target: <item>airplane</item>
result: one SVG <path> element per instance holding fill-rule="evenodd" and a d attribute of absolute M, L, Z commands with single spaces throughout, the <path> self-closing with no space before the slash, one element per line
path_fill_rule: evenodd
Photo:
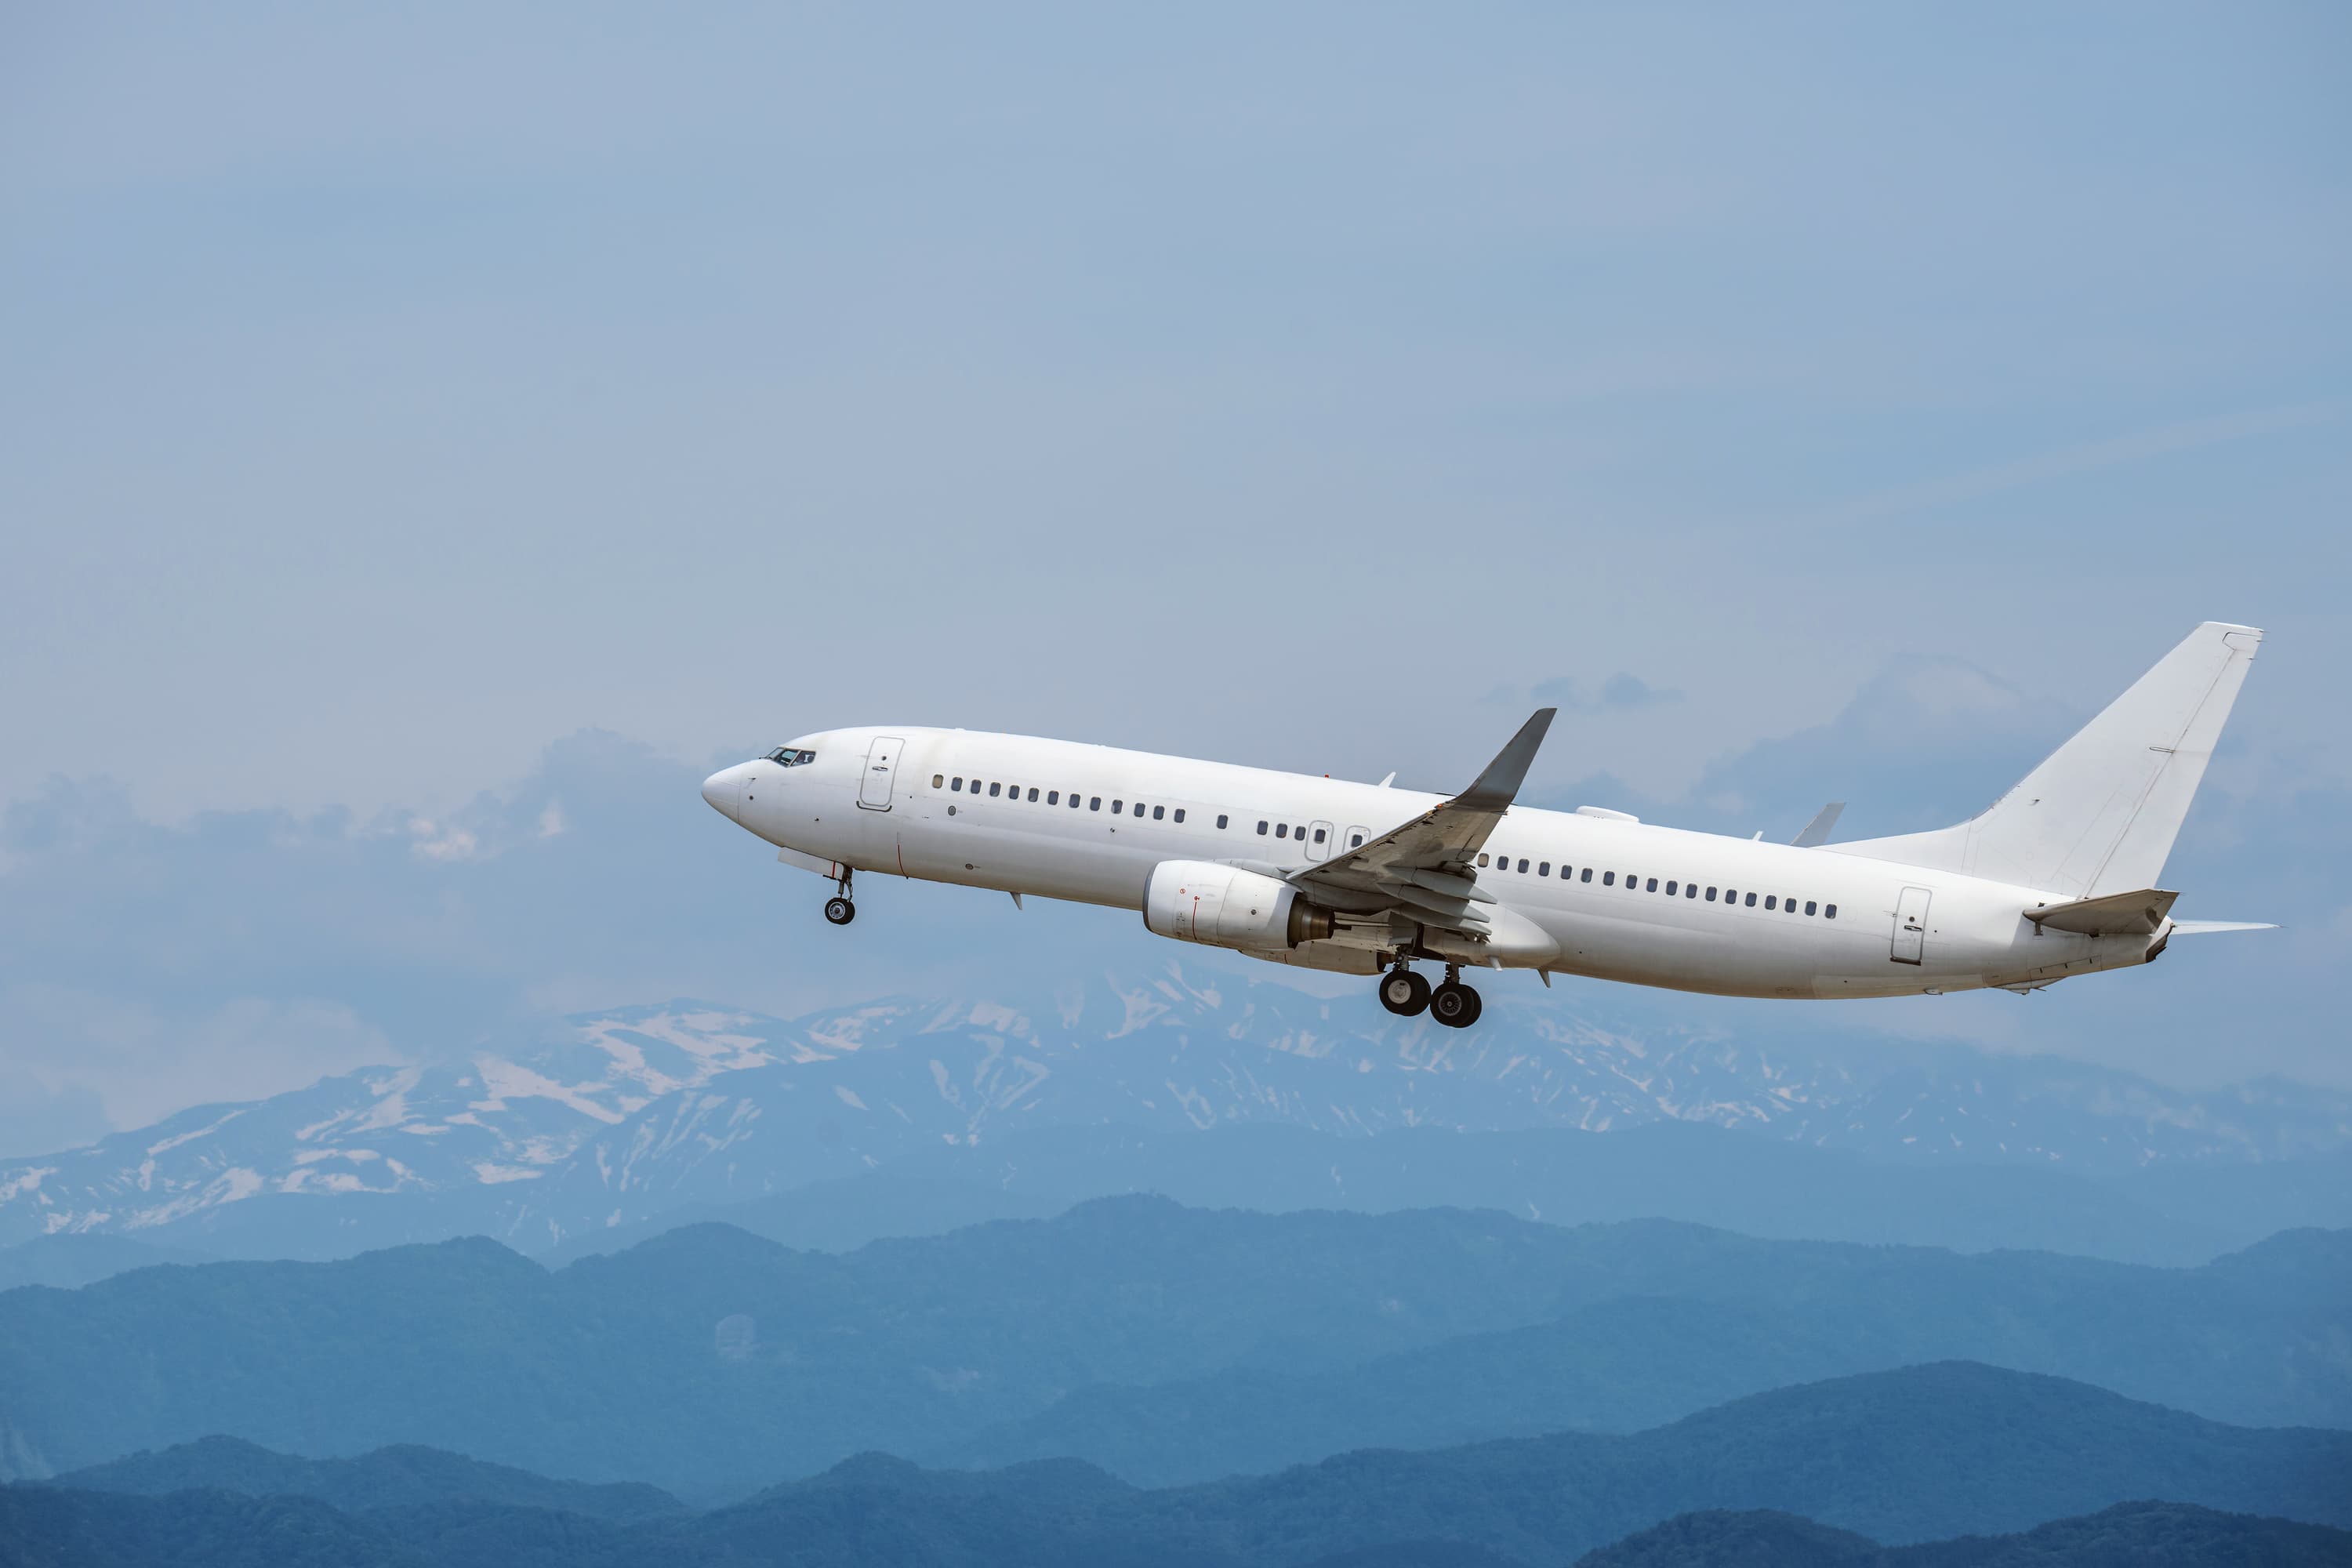
<path fill-rule="evenodd" d="M 1830 844 L 1833 805 L 1788 845 L 1665 827 L 1590 805 L 1567 812 L 1520 806 L 1516 798 L 1557 710 L 1538 710 L 1464 792 L 1449 796 L 1339 780 L 1031 736 L 902 725 L 844 728 L 805 735 L 703 782 L 709 805 L 778 849 L 777 859 L 834 881 L 825 918 L 849 924 L 855 873 L 893 875 L 1138 911 L 1152 933 L 1297 966 L 1371 976 L 1388 1010 L 1458 1028 L 1476 1023 L 1483 1003 L 1464 972 L 1527 970 L 1727 995 L 1812 999 L 1929 994 L 1995 987 L 2025 994 L 2074 976 L 2149 963 L 2179 935 L 2274 928 L 2253 922 L 2176 920 L 2159 874 L 2263 635 L 2258 628 L 2205 622 L 2013 788 L 1973 819 L 1938 830 Z M 1443 966 L 1434 986 L 1416 964 Z"/>

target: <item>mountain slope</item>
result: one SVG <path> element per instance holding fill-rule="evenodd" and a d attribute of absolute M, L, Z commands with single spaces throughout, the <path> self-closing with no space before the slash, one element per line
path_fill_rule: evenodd
<path fill-rule="evenodd" d="M 1863 1536 L 1769 1510 L 1698 1512 L 1682 1515 L 1580 1558 L 1575 1568 L 1828 1568 L 1847 1563 L 1862 1568 L 2187 1568 L 2235 1564 L 2249 1568 L 2332 1568 L 2352 1560 L 2352 1532 L 2283 1520 L 2222 1512 L 2185 1503 L 2124 1502 L 2092 1515 L 2051 1521 L 2012 1535 L 1978 1536 L 1885 1550 Z"/>
<path fill-rule="evenodd" d="M 730 1203 L 856 1174 L 909 1153 L 990 1147 L 1014 1132 L 1114 1124 L 1164 1136 L 1241 1124 L 1352 1135 L 1404 1128 L 1618 1130 L 1664 1121 L 1704 1122 L 1903 1164 L 2022 1163 L 2098 1176 L 2166 1162 L 2242 1163 L 2338 1152 L 2352 1144 L 2352 1096 L 2263 1083 L 2193 1094 L 2074 1064 L 1886 1042 L 1866 1052 L 1625 1031 L 1543 997 L 1498 995 L 1478 1030 L 1464 1034 L 1385 1015 L 1366 992 L 1323 1000 L 1278 984 L 1191 973 L 1172 964 L 1160 975 L 1066 986 L 1050 997 L 878 1002 L 786 1022 L 692 1001 L 582 1016 L 541 1037 L 479 1049 L 461 1064 L 363 1070 L 256 1104 L 203 1107 L 79 1151 L 0 1163 L 0 1245 L 59 1231 L 107 1231 L 214 1252 L 318 1256 L 478 1230 L 536 1249 L 688 1204 Z"/>
<path fill-rule="evenodd" d="M 1528 1393 L 1483 1336 L 1530 1328 L 1633 1297 L 1766 1315 L 1748 1338 L 1769 1373 L 1805 1376 L 1821 1347 L 1773 1344 L 1774 1322 L 1808 1315 L 1862 1367 L 1958 1353 L 2080 1376 L 2240 1420 L 2344 1420 L 2352 1402 L 2342 1357 L 2352 1234 L 2300 1232 L 2195 1270 L 2160 1270 L 2057 1257 L 1768 1242 L 1658 1221 L 1567 1229 L 1465 1211 L 1267 1215 L 1129 1198 L 1097 1201 L 1048 1222 L 1004 1222 L 838 1255 L 794 1252 L 725 1226 L 691 1227 L 552 1273 L 480 1238 L 321 1263 L 226 1264 L 135 1271 L 73 1292 L 27 1288 L 0 1297 L 0 1464 L 35 1477 L 220 1433 L 320 1458 L 415 1443 L 583 1479 L 644 1479 L 692 1496 L 815 1470 L 862 1449 L 950 1449 L 1053 1408 L 1119 1407 L 1111 1385 L 1176 1384 L 1230 1373 L 1200 1441 L 1247 1423 L 1250 1378 L 1323 1379 L 1312 1421 L 1282 1432 L 1345 1447 L 1347 1417 L 1371 1395 L 1338 1375 L 1376 1359 L 1427 1351 L 1416 1388 L 1464 1373 L 1459 1396 L 1430 1405 L 1435 1426 L 1391 1435 L 1427 1443 L 1559 1418 L 1635 1420 L 1713 1398 L 1741 1368 L 1678 1344 L 1669 1318 L 1622 1305 L 1611 1334 L 1545 1340 L 1548 1394 Z M 1692 1370 L 1653 1379 L 1681 1406 L 1642 1406 L 1612 1390 L 1677 1357 Z"/>
<path fill-rule="evenodd" d="M 1427 1454 L 1361 1451 L 1290 1471 L 1167 1491 L 1137 1491 L 1082 1465 L 1062 1463 L 984 1472 L 934 1471 L 874 1454 L 711 1512 L 622 1524 L 512 1504 L 444 1499 L 342 1515 L 310 1499 L 246 1499 L 215 1491 L 108 1499 L 56 1488 L 0 1487 L 0 1560 L 129 1567 L 226 1560 L 211 1548 L 247 1531 L 279 1568 L 337 1563 L 693 1568 L 753 1562 L 991 1568 L 1118 1563 L 1179 1568 L 1422 1568 L 1441 1563 L 1552 1564 L 1614 1541 L 1596 1563 L 1691 1563 L 1720 1546 L 1737 1562 L 1861 1561 L 1927 1568 L 2001 1568 L 2031 1562 L 2227 1560 L 2226 1551 L 2269 1552 L 2263 1562 L 2326 1562 L 2352 1507 L 2338 1483 L 2352 1458 L 2352 1434 L 2226 1427 L 2053 1379 L 1952 1363 L 1781 1390 L 1632 1436 L 1574 1435 L 1475 1445 Z M 1869 1553 L 1868 1538 L 1929 1544 Z"/>
<path fill-rule="evenodd" d="M 682 1513 L 683 1503 L 655 1488 L 634 1482 L 591 1484 L 554 1480 L 530 1472 L 418 1446 L 389 1447 L 348 1459 L 310 1459 L 278 1453 L 233 1437 L 215 1436 L 158 1452 L 144 1452 L 64 1475 L 54 1484 L 83 1490 L 154 1496 L 186 1490 L 216 1490 L 255 1497 L 298 1496 L 318 1499 L 346 1511 L 458 1501 L 490 1502 L 572 1513 L 606 1521 L 630 1521 Z"/>

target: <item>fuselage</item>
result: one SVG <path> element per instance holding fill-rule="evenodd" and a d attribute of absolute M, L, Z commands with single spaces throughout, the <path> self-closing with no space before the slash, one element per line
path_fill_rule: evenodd
<path fill-rule="evenodd" d="M 1397 826 L 1446 798 L 1421 792 L 1070 742 L 1000 733 L 903 726 L 828 730 L 712 776 L 704 791 L 713 805 L 809 868 L 840 868 L 1139 910 L 1154 868 L 1169 861 L 1217 862 L 1286 876 Z M 1612 816 L 1512 805 L 1477 858 L 1476 884 L 1549 940 L 1479 962 L 1688 991 L 1771 998 L 1864 997 L 2045 984 L 2068 976 L 2142 963 L 2161 950 L 2166 936 L 2084 936 L 2037 928 L 2021 911 L 2073 896 L 1881 859 L 1670 828 Z M 1381 966 L 1377 952 L 1334 949 L 1256 956 L 1367 974 Z"/>

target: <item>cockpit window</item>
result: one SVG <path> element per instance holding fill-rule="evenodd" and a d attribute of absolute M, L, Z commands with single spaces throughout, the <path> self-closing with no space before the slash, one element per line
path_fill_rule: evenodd
<path fill-rule="evenodd" d="M 813 750 L 781 747 L 766 754 L 765 760 L 773 761 L 786 767 L 810 763 L 815 760 L 815 753 Z"/>

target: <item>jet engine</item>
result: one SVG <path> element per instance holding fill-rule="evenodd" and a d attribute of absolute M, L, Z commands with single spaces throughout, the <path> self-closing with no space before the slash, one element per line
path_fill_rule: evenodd
<path fill-rule="evenodd" d="M 1301 897 L 1296 889 L 1274 877 L 1215 863 L 1177 860 L 1158 864 L 1147 883 L 1143 910 L 1146 926 L 1155 933 L 1184 941 L 1240 949 L 1286 949 L 1332 935 L 1333 914 Z"/>

